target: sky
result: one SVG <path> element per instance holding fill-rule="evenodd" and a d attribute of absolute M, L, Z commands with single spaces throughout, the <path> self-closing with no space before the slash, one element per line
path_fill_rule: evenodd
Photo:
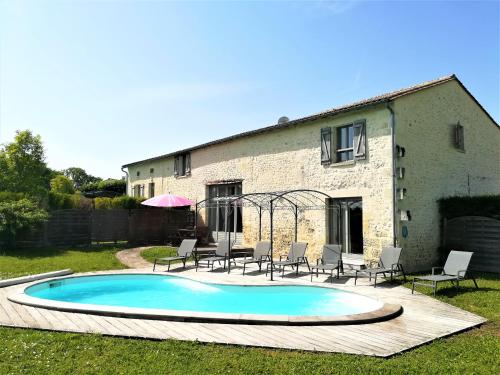
<path fill-rule="evenodd" d="M 124 164 L 167 153 L 244 131 L 274 124 L 284 115 L 292 119 L 454 73 L 498 122 L 500 118 L 500 1 L 417 1 L 288 1 L 179 2 L 157 1 L 46 1 L 0 0 L 0 144 L 12 141 L 16 130 L 30 129 L 43 138 L 49 167 L 56 169 L 81 166 L 89 173 L 103 178 L 123 176 L 120 168 Z"/>

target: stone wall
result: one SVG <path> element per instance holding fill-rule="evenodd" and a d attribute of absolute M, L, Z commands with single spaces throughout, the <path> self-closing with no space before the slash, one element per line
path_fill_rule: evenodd
<path fill-rule="evenodd" d="M 175 178 L 173 174 L 173 157 L 129 166 L 129 195 L 133 185 L 144 184 L 147 197 L 149 182 L 154 182 L 156 195 L 168 192 L 185 196 L 197 202 L 206 198 L 206 185 L 212 181 L 242 179 L 243 193 L 280 191 L 297 188 L 306 188 L 319 190 L 333 197 L 361 197 L 363 201 L 363 223 L 364 251 L 367 258 L 376 257 L 383 246 L 392 243 L 392 226 L 391 141 L 389 125 L 389 112 L 383 107 L 373 108 L 353 112 L 300 125 L 242 138 L 196 150 L 191 153 L 192 176 Z M 360 119 L 366 119 L 367 149 L 367 159 L 323 166 L 320 162 L 320 129 L 327 126 L 338 127 Z M 322 246 L 327 240 L 326 222 L 324 209 L 300 213 L 298 239 L 309 243 L 308 256 L 314 260 L 319 254 Z M 285 254 L 294 235 L 294 216 L 287 212 L 280 212 L 275 219 L 276 248 Z M 258 217 L 254 208 L 243 207 L 244 243 L 253 246 L 258 238 Z M 266 212 L 263 222 L 263 240 L 269 237 L 269 220 Z M 205 221 L 205 212 L 201 210 L 201 219 Z M 154 173 L 150 175 L 150 168 L 154 168 Z"/>
<path fill-rule="evenodd" d="M 398 181 L 398 187 L 407 189 L 406 197 L 398 202 L 398 209 L 411 211 L 411 221 L 398 224 L 398 237 L 404 251 L 405 264 L 409 264 L 413 269 L 427 268 L 435 264 L 438 259 L 437 249 L 440 244 L 440 219 L 437 200 L 444 197 L 492 194 L 500 194 L 500 130 L 455 80 L 434 87 L 396 100 L 394 106 L 396 117 L 396 135 L 397 143 L 406 148 L 406 156 L 397 160 L 398 165 L 405 168 L 405 178 Z M 453 127 L 459 122 L 465 128 L 465 152 L 456 149 L 453 144 Z M 408 227 L 408 238 L 402 238 L 401 232 L 402 224 Z"/>

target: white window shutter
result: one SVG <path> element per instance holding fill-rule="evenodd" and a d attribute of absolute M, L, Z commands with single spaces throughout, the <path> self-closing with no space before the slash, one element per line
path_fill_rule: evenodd
<path fill-rule="evenodd" d="M 354 134 L 353 144 L 354 158 L 357 160 L 366 159 L 366 124 L 365 120 L 361 120 L 363 121 L 358 121 L 353 124 L 353 128 Z"/>

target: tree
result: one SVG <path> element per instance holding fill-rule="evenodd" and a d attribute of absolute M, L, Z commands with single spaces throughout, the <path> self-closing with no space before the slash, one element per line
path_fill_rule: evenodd
<path fill-rule="evenodd" d="M 64 170 L 64 175 L 72 180 L 74 185 L 75 189 L 80 190 L 82 186 L 92 183 L 95 183 L 101 181 L 101 178 L 97 177 L 87 174 L 85 170 L 81 168 L 77 167 L 71 167 Z"/>
<path fill-rule="evenodd" d="M 0 191 L 8 191 L 24 193 L 34 197 L 41 197 L 46 195 L 50 181 L 47 167 L 45 161 L 45 157 L 43 145 L 39 135 L 33 135 L 29 129 L 24 131 L 17 131 L 14 141 L 0 148 Z"/>
<path fill-rule="evenodd" d="M 63 175 L 59 175 L 51 179 L 50 183 L 51 191 L 59 193 L 68 194 L 74 194 L 75 192 L 73 185 L 73 182 L 67 177 Z"/>

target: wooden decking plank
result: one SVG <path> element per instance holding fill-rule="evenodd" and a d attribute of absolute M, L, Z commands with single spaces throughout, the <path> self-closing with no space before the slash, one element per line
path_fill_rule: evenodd
<path fill-rule="evenodd" d="M 323 326 L 319 327 L 312 326 L 308 328 L 310 328 L 311 334 L 315 337 L 319 338 L 326 343 L 330 342 L 331 346 L 330 347 L 331 351 L 339 351 L 353 353 L 360 353 L 359 345 L 353 344 L 352 342 L 340 337 L 337 333 L 336 327 Z"/>
<path fill-rule="evenodd" d="M 28 307 L 29 310 L 32 316 L 39 321 L 42 327 L 41 328 L 51 329 L 55 329 L 54 325 L 40 312 L 38 308 L 34 307 Z"/>
<path fill-rule="evenodd" d="M 211 334 L 211 330 L 207 330 L 198 323 L 190 323 L 190 327 L 194 329 L 196 333 L 195 336 L 195 340 L 202 342 L 217 342 L 217 338 Z M 185 337 L 186 333 L 184 330 L 185 325 L 171 324 L 175 322 L 171 322 L 161 321 L 162 325 L 170 332 L 174 332 L 177 337 Z"/>
<path fill-rule="evenodd" d="M 11 320 L 11 323 L 16 326 L 24 327 L 28 325 L 27 324 L 22 318 L 20 314 L 16 310 L 14 307 L 12 302 L 5 300 L 3 304 L 3 306 Z"/>
<path fill-rule="evenodd" d="M 158 339 L 162 338 L 161 337 L 161 336 L 158 332 L 158 331 L 153 328 L 150 327 L 147 320 L 137 319 L 131 319 L 130 323 L 134 324 L 137 328 L 137 332 L 142 336 L 140 337 L 148 337 Z"/>

